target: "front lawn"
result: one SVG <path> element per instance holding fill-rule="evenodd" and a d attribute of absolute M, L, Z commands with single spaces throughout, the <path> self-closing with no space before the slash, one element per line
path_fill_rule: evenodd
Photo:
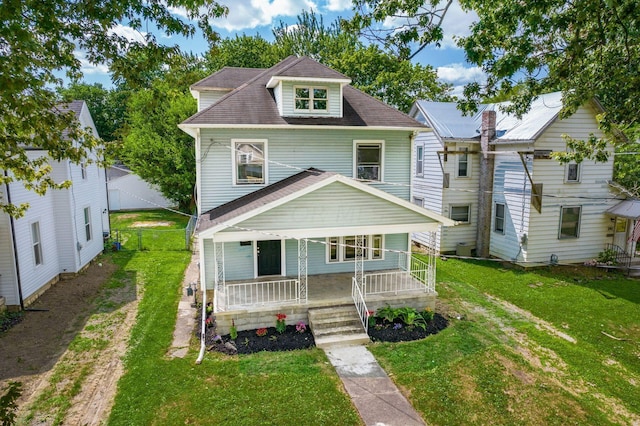
<path fill-rule="evenodd" d="M 640 421 L 640 312 L 640 286 L 637 281 L 593 269 L 579 268 L 554 268 L 527 272 L 504 268 L 498 263 L 451 260 L 438 262 L 438 296 L 450 310 L 451 323 L 448 329 L 422 341 L 397 344 L 375 344 L 370 348 L 382 365 L 407 392 L 413 405 L 430 424 L 631 424 Z"/>

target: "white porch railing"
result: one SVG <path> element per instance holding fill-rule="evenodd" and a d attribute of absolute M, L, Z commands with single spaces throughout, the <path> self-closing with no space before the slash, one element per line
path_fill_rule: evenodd
<path fill-rule="evenodd" d="M 289 303 L 304 303 L 307 301 L 301 301 L 300 294 L 300 284 L 299 280 L 294 279 L 284 280 L 229 284 L 224 285 L 225 306 L 224 310 L 230 310 L 248 306 L 252 306 Z"/>
<path fill-rule="evenodd" d="M 435 265 L 430 265 L 416 258 L 412 257 L 407 260 L 406 255 L 402 252 L 399 261 L 400 271 L 395 271 L 376 273 L 369 273 L 364 276 L 364 289 L 365 296 L 376 294 L 396 294 L 407 291 L 418 291 L 431 292 L 435 291 Z"/>
<path fill-rule="evenodd" d="M 358 284 L 356 278 L 352 276 L 352 297 L 359 316 L 364 327 L 365 333 L 368 331 L 368 318 L 369 316 L 364 297 L 364 293 Z"/>

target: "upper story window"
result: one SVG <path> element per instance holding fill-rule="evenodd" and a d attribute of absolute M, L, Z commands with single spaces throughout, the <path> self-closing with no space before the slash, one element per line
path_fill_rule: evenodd
<path fill-rule="evenodd" d="M 35 265 L 39 265 L 43 263 L 42 246 L 39 226 L 39 222 L 35 222 L 31 224 L 32 248 L 33 248 L 34 260 Z"/>
<path fill-rule="evenodd" d="M 500 203 L 496 203 L 495 206 L 494 230 L 496 233 L 504 234 L 505 225 L 505 204 Z"/>
<path fill-rule="evenodd" d="M 470 223 L 470 205 L 454 205 L 450 207 L 450 219 L 460 222 L 466 223 Z"/>
<path fill-rule="evenodd" d="M 294 102 L 296 111 L 319 111 L 326 112 L 328 109 L 328 92 L 327 88 L 321 87 L 304 87 L 296 86 L 294 89 L 295 97 Z"/>
<path fill-rule="evenodd" d="M 355 146 L 355 165 L 354 176 L 358 179 L 372 181 L 382 181 L 383 155 L 383 142 L 356 141 Z"/>
<path fill-rule="evenodd" d="M 458 162 L 457 167 L 457 177 L 469 177 L 468 147 L 461 147 L 457 150 L 461 151 L 461 153 L 457 155 Z"/>
<path fill-rule="evenodd" d="M 237 140 L 233 142 L 235 156 L 234 154 L 235 183 L 240 185 L 249 184 L 264 184 L 266 181 L 266 141 L 262 140 L 245 140 L 239 141 Z"/>
<path fill-rule="evenodd" d="M 417 146 L 416 149 L 416 176 L 422 176 L 423 174 L 424 162 L 424 147 L 422 146 Z"/>
<path fill-rule="evenodd" d="M 84 180 L 88 179 L 87 178 L 87 168 L 85 163 L 81 163 L 80 167 L 81 169 L 81 178 Z"/>
<path fill-rule="evenodd" d="M 580 182 L 580 164 L 578 163 L 570 163 L 566 165 L 566 182 Z"/>
<path fill-rule="evenodd" d="M 574 238 L 579 238 L 579 233 L 581 214 L 581 206 L 573 206 L 571 207 L 562 207 L 561 209 L 560 226 L 558 239 Z"/>

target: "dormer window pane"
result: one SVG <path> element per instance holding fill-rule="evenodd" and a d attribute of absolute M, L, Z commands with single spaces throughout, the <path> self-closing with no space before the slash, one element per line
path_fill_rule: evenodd
<path fill-rule="evenodd" d="M 327 111 L 328 107 L 328 91 L 326 88 L 304 87 L 295 87 L 295 110 L 312 111 Z"/>

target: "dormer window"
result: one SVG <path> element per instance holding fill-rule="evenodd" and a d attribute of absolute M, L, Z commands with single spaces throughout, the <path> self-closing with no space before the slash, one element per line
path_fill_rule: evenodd
<path fill-rule="evenodd" d="M 296 86 L 294 89 L 295 97 L 294 102 L 296 111 L 319 111 L 326 112 L 328 108 L 328 90 L 324 87 L 308 87 Z"/>

